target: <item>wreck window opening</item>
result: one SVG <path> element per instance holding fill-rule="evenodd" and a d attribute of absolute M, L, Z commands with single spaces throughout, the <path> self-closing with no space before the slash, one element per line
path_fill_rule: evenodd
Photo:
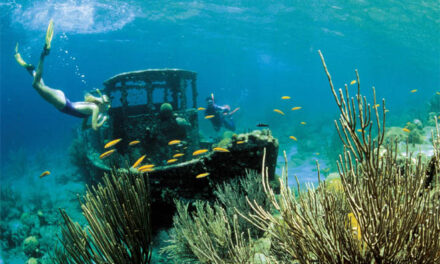
<path fill-rule="evenodd" d="M 166 100 L 164 101 L 165 92 L 165 88 L 155 88 L 153 91 L 153 96 L 152 101 L 153 99 L 153 105 L 154 105 L 156 110 L 159 110 L 162 103 L 172 103 L 168 100 Z"/>
<path fill-rule="evenodd" d="M 130 106 L 147 104 L 147 91 L 144 89 L 130 89 L 128 94 L 127 99 L 128 103 Z"/>
<path fill-rule="evenodd" d="M 121 99 L 122 95 L 121 91 L 117 90 L 119 91 L 116 91 L 112 92 L 110 96 L 111 100 L 111 105 L 114 109 L 116 107 L 120 107 L 122 106 Z"/>

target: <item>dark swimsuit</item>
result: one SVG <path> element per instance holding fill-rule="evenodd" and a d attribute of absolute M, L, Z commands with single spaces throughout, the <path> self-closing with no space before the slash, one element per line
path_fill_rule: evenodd
<path fill-rule="evenodd" d="M 70 100 L 66 98 L 66 102 L 65 106 L 61 109 L 59 110 L 62 112 L 69 115 L 80 118 L 85 118 L 89 116 L 89 115 L 84 114 L 75 109 L 72 104 Z"/>

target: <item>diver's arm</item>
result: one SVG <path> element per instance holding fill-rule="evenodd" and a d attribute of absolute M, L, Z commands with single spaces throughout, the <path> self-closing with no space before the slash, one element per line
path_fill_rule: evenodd
<path fill-rule="evenodd" d="M 240 108 L 241 107 L 238 107 L 233 110 L 234 111 L 229 112 L 229 115 L 231 115 L 238 111 Z"/>
<path fill-rule="evenodd" d="M 104 115 L 98 123 L 97 125 L 98 129 L 100 127 L 107 121 L 108 117 L 109 116 Z"/>

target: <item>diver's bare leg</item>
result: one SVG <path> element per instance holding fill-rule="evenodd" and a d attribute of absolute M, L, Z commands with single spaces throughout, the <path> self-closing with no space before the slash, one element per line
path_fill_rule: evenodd
<path fill-rule="evenodd" d="M 39 63 L 36 70 L 32 73 L 33 77 L 34 75 L 33 86 L 42 97 L 47 101 L 53 105 L 58 109 L 62 109 L 66 103 L 66 99 L 64 93 L 60 90 L 51 88 L 45 85 L 42 79 L 43 67 L 45 56 L 48 55 L 48 51 L 45 47 L 41 54 Z"/>

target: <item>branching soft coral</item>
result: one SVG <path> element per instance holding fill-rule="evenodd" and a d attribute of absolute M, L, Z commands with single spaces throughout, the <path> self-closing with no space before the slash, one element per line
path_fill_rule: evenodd
<path fill-rule="evenodd" d="M 331 89 L 340 112 L 339 124 L 335 122 L 340 137 L 344 146 L 344 153 L 339 157 L 338 167 L 344 192 L 340 195 L 322 188 L 314 189 L 310 188 L 297 199 L 292 190 L 281 180 L 281 193 L 278 198 L 267 182 L 267 173 L 263 172 L 265 190 L 275 207 L 280 213 L 280 217 L 274 216 L 254 202 L 250 202 L 255 213 L 247 218 L 258 227 L 269 232 L 272 237 L 272 252 L 279 260 L 286 261 L 298 260 L 302 263 L 318 262 L 329 263 L 438 263 L 440 259 L 440 188 L 438 181 L 440 168 L 439 159 L 440 149 L 438 143 L 434 143 L 435 155 L 434 174 L 436 178 L 430 189 L 425 189 L 427 168 L 419 157 L 414 164 L 409 154 L 403 166 L 397 163 L 397 151 L 396 144 L 383 146 L 385 127 L 385 100 L 382 101 L 382 122 L 377 107 L 371 107 L 366 98 L 360 94 L 360 80 L 357 76 L 358 91 L 354 99 L 349 97 L 347 86 L 345 86 L 345 96 L 341 89 L 336 92 L 322 54 L 321 59 L 330 84 Z M 434 142 L 439 138 L 438 126 Z M 373 105 L 377 105 L 375 95 Z M 374 130 L 377 137 L 372 136 Z"/>
<path fill-rule="evenodd" d="M 61 242 L 64 249 L 57 250 L 54 261 L 61 264 L 80 263 L 128 263 L 136 264 L 149 263 L 151 258 L 151 243 L 152 239 L 150 219 L 150 197 L 148 179 L 144 179 L 144 175 L 139 176 L 134 174 L 115 172 L 111 175 L 103 176 L 103 184 L 99 184 L 97 188 L 88 189 L 81 207 L 90 226 L 83 230 L 78 223 L 74 223 L 64 210 L 60 210 L 64 220 Z"/>

